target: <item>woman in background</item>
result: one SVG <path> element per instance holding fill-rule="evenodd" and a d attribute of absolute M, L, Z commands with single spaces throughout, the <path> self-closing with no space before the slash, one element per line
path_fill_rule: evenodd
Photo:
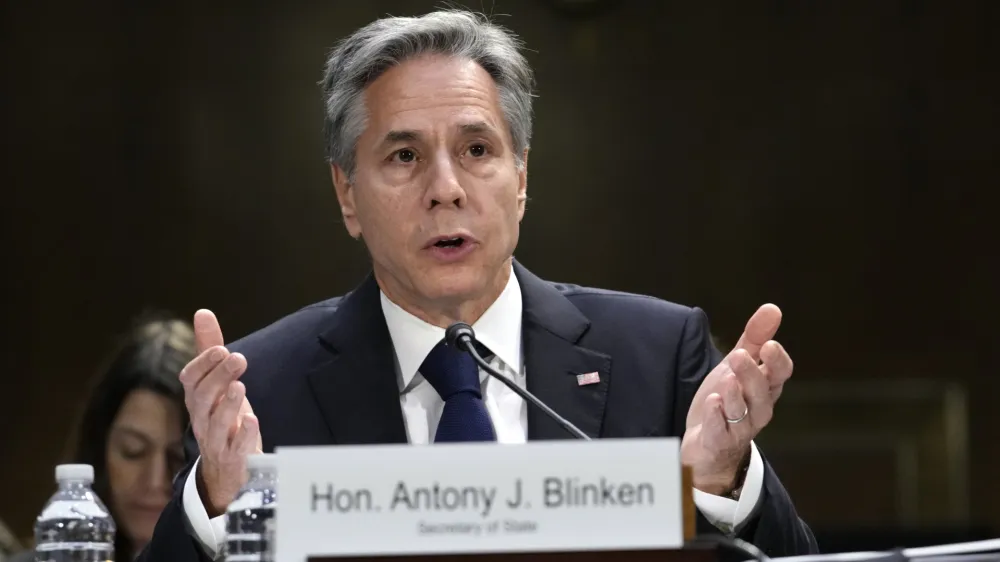
<path fill-rule="evenodd" d="M 185 460 L 182 439 L 188 423 L 182 386 L 178 379 L 179 371 L 196 356 L 193 330 L 189 324 L 177 319 L 162 317 L 141 321 L 127 337 L 96 383 L 77 430 L 75 448 L 70 462 L 92 464 L 95 473 L 94 490 L 107 506 L 116 523 L 116 562 L 132 561 L 151 537 L 160 513 L 171 499 L 173 477 L 183 466 Z M 32 560 L 30 552 L 26 557 L 15 557 L 15 561 Z"/>

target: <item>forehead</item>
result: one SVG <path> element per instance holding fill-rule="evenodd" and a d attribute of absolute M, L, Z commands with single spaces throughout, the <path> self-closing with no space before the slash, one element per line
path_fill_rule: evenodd
<path fill-rule="evenodd" d="M 182 421 L 179 406 L 166 397 L 152 391 L 143 389 L 131 391 L 124 401 L 115 419 L 115 426 L 126 426 L 142 432 L 151 437 L 158 437 L 179 432 Z"/>
<path fill-rule="evenodd" d="M 380 136 L 391 130 L 426 130 L 435 128 L 460 126 L 469 122 L 483 122 L 499 129 L 505 129 L 499 102 L 499 93 L 491 76 L 475 61 L 440 55 L 428 55 L 406 61 L 388 70 L 367 87 L 364 95 L 369 122 L 365 133 Z"/>

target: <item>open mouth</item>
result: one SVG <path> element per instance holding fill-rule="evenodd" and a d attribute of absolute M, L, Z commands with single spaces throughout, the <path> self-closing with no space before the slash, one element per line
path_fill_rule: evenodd
<path fill-rule="evenodd" d="M 453 238 L 444 239 L 437 241 L 432 245 L 439 248 L 458 248 L 462 246 L 466 243 L 466 239 L 463 237 L 455 237 Z"/>

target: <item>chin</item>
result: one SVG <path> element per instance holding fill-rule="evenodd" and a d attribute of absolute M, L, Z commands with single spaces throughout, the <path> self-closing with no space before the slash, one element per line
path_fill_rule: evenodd
<path fill-rule="evenodd" d="M 119 529 L 119 532 L 125 532 L 136 548 L 139 549 L 151 540 L 155 528 L 156 520 L 153 520 L 145 514 L 134 514 L 129 522 L 131 524 L 125 529 Z"/>
<path fill-rule="evenodd" d="M 428 280 L 423 291 L 424 295 L 432 300 L 453 301 L 461 301 L 474 299 L 482 293 L 487 285 L 482 279 L 464 275 L 449 275 L 442 278 Z"/>

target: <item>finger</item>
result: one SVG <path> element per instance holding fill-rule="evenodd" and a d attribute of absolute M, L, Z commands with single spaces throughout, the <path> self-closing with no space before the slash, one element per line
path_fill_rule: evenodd
<path fill-rule="evenodd" d="M 195 335 L 196 344 L 198 352 L 202 352 L 213 346 L 224 346 L 224 341 L 220 325 L 214 313 L 206 309 L 201 309 L 195 312 L 193 324 Z"/>
<path fill-rule="evenodd" d="M 705 448 L 711 451 L 719 451 L 726 450 L 730 445 L 733 438 L 730 432 L 730 425 L 725 420 L 725 413 L 723 409 L 723 397 L 717 393 L 712 393 L 705 399 L 705 416 L 702 421 L 701 434 L 702 442 Z"/>
<path fill-rule="evenodd" d="M 185 392 L 192 391 L 202 379 L 224 359 L 229 355 L 229 351 L 225 347 L 217 346 L 212 346 L 200 353 L 183 368 L 178 377 L 185 388 Z"/>
<path fill-rule="evenodd" d="M 773 338 L 776 333 L 781 322 L 782 316 L 780 309 L 772 304 L 764 304 L 752 315 L 734 349 L 745 349 L 755 361 L 759 361 L 761 348 L 765 343 Z"/>
<path fill-rule="evenodd" d="M 773 340 L 765 343 L 761 350 L 762 371 L 765 375 L 771 388 L 782 386 L 791 376 L 793 371 L 793 361 L 781 344 Z"/>
<path fill-rule="evenodd" d="M 240 427 L 233 439 L 230 446 L 230 451 L 236 454 L 243 456 L 261 452 L 259 428 L 259 423 L 256 417 L 252 414 L 245 414 L 241 416 Z"/>
<path fill-rule="evenodd" d="M 776 387 L 771 387 L 771 394 L 772 402 L 776 403 L 780 397 L 782 393 L 783 389 L 783 385 L 780 385 Z"/>
<path fill-rule="evenodd" d="M 189 403 L 189 412 L 192 418 L 203 422 L 207 420 L 231 382 L 240 377 L 245 371 L 247 365 L 245 357 L 237 352 L 228 356 L 206 375 L 202 379 L 193 389 Z"/>
<path fill-rule="evenodd" d="M 248 414 L 253 414 L 253 411 L 248 399 L 245 399 L 242 404 L 239 412 L 241 416 Z"/>
<path fill-rule="evenodd" d="M 730 354 L 728 360 L 742 389 L 742 396 L 749 408 L 749 414 L 752 425 L 758 429 L 763 427 L 770 421 L 773 409 L 773 401 L 769 384 L 761 369 L 745 350 L 739 349 Z"/>
<path fill-rule="evenodd" d="M 202 415 L 203 409 L 199 407 L 198 395 L 195 390 L 198 384 L 210 373 L 219 366 L 224 359 L 229 356 L 229 352 L 224 347 L 214 346 L 201 353 L 184 367 L 179 375 L 179 379 L 184 389 L 185 404 L 191 419 L 191 426 L 195 436 L 199 440 L 205 436 L 208 428 L 208 416 Z"/>
<path fill-rule="evenodd" d="M 747 409 L 748 405 L 744 402 L 743 391 L 735 373 L 729 373 L 724 378 L 721 385 L 721 391 L 723 411 L 726 419 L 734 420 L 742 418 Z"/>
<path fill-rule="evenodd" d="M 211 414 L 204 446 L 207 452 L 218 458 L 228 450 L 231 437 L 238 429 L 239 412 L 245 396 L 245 387 L 240 381 L 232 381 L 229 385 L 225 395 Z"/>

